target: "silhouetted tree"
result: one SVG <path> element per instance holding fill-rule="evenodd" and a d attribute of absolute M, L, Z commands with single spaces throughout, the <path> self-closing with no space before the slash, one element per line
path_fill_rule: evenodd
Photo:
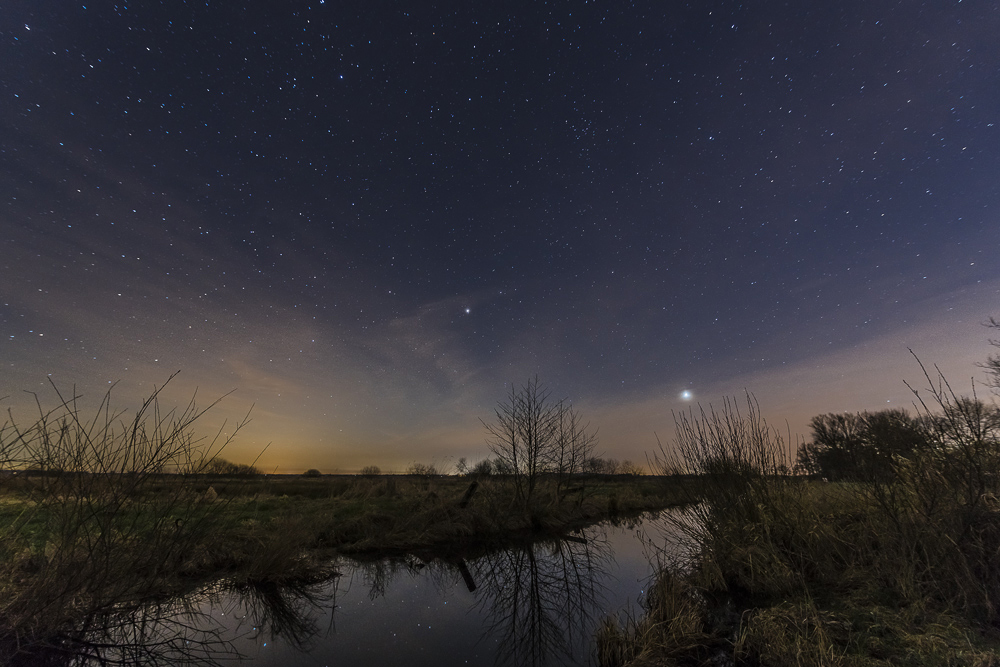
<path fill-rule="evenodd" d="M 567 476 L 581 471 L 596 444 L 596 436 L 575 410 L 563 401 L 552 401 L 548 390 L 535 377 L 519 388 L 512 386 L 508 398 L 496 408 L 494 422 L 483 422 L 489 434 L 487 442 L 494 459 L 492 469 L 495 474 L 509 475 L 513 480 L 515 499 L 526 505 L 530 503 L 540 475 L 547 473 L 557 473 L 561 485 Z"/>
<path fill-rule="evenodd" d="M 519 389 L 512 385 L 508 399 L 496 408 L 494 423 L 483 422 L 489 434 L 488 445 L 497 462 L 512 477 L 516 498 L 525 505 L 530 503 L 539 476 L 546 468 L 551 451 L 555 444 L 559 414 L 558 405 L 550 400 L 548 390 L 540 385 L 536 376 Z"/>
<path fill-rule="evenodd" d="M 800 446 L 797 455 L 797 467 L 800 472 L 823 476 L 832 480 L 850 480 L 884 478 L 892 475 L 894 456 L 906 457 L 915 451 L 929 446 L 929 433 L 925 421 L 913 418 L 905 410 L 892 409 L 875 412 L 828 414 L 815 416 L 810 423 L 814 439 Z"/>
<path fill-rule="evenodd" d="M 567 407 L 563 402 L 556 405 L 556 433 L 550 465 L 551 469 L 557 473 L 557 493 L 561 496 L 572 475 L 583 472 L 586 461 L 590 459 L 597 444 L 597 433 L 590 429 L 589 423 L 584 423 L 578 412 L 571 407 Z"/>
<path fill-rule="evenodd" d="M 586 460 L 585 465 L 586 471 L 595 474 L 605 474 L 609 475 L 618 474 L 621 464 L 617 459 L 611 458 L 591 457 Z"/>
<path fill-rule="evenodd" d="M 618 469 L 617 474 L 634 476 L 643 475 L 645 471 L 641 466 L 627 459 L 620 462 Z"/>
<path fill-rule="evenodd" d="M 488 476 L 494 473 L 494 462 L 490 459 L 487 458 L 473 465 L 469 470 L 469 475 L 476 476 Z"/>

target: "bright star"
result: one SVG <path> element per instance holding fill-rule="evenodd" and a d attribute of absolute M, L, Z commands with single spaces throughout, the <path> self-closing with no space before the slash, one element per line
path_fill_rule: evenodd
<path fill-rule="evenodd" d="M 680 398 L 685 401 L 690 400 L 693 398 L 693 393 L 689 390 L 685 390 L 680 393 Z"/>

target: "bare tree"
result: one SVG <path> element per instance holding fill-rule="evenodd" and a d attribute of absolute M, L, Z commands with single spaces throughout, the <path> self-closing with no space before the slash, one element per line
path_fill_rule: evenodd
<path fill-rule="evenodd" d="M 583 472 L 585 464 L 592 456 L 597 444 L 596 430 L 591 430 L 589 424 L 584 422 L 578 411 L 562 402 L 557 407 L 556 439 L 551 463 L 554 470 L 557 474 L 557 492 L 561 496 L 571 476 Z"/>
<path fill-rule="evenodd" d="M 515 499 L 526 505 L 530 503 L 540 474 L 547 468 L 548 460 L 557 433 L 559 404 L 551 402 L 549 391 L 540 385 L 536 376 L 518 389 L 512 384 L 509 397 L 495 409 L 495 423 L 484 423 L 489 433 L 488 446 L 498 462 L 509 472 L 514 484 Z"/>
<path fill-rule="evenodd" d="M 518 388 L 512 385 L 508 398 L 495 409 L 495 421 L 484 424 L 489 434 L 487 442 L 494 459 L 494 472 L 511 476 L 516 500 L 526 505 L 531 503 L 540 475 L 548 473 L 556 473 L 558 489 L 562 488 L 569 476 L 582 471 L 585 461 L 590 457 L 597 442 L 596 435 L 575 410 L 563 401 L 551 401 L 549 390 L 540 384 L 536 377 Z"/>

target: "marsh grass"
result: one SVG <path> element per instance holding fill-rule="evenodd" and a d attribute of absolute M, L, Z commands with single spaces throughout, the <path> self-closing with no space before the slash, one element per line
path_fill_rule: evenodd
<path fill-rule="evenodd" d="M 706 614 L 705 603 L 696 589 L 684 578 L 675 576 L 664 569 L 656 579 L 643 602 L 642 615 L 625 614 L 621 617 L 605 619 L 597 634 L 598 660 L 601 665 L 645 664 L 669 664 L 678 660 L 695 661 L 707 660 L 712 655 L 719 640 L 708 631 L 704 619 Z"/>
<path fill-rule="evenodd" d="M 895 459 L 892 478 L 882 476 L 853 483 L 824 483 L 788 476 L 788 449 L 779 434 L 768 428 L 751 397 L 742 413 L 730 402 L 720 411 L 679 416 L 675 448 L 661 448 L 659 466 L 698 473 L 703 501 L 676 515 L 676 527 L 696 546 L 684 567 L 662 567 L 643 619 L 609 620 L 599 637 L 601 665 L 642 664 L 642 655 L 667 655 L 667 664 L 700 664 L 705 654 L 684 649 L 687 643 L 720 647 L 736 665 L 1000 665 L 1000 508 L 996 503 L 998 433 L 982 403 L 958 397 L 941 377 L 929 385 L 923 416 L 934 445 L 912 457 Z"/>

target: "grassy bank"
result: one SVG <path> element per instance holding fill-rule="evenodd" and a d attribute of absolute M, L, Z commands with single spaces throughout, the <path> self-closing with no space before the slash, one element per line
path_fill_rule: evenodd
<path fill-rule="evenodd" d="M 9 645 L 41 642 L 88 617 L 120 606 L 183 591 L 194 583 L 221 576 L 250 581 L 283 581 L 314 577 L 333 553 L 376 555 L 415 553 L 439 556 L 457 555 L 530 538 L 557 535 L 580 525 L 675 504 L 687 496 L 682 483 L 671 484 L 654 477 L 580 476 L 572 492 L 557 498 L 554 485 L 541 480 L 535 501 L 529 508 L 511 505 L 505 478 L 424 477 L 410 476 L 244 479 L 204 476 L 154 476 L 109 507 L 117 480 L 105 480 L 101 490 L 86 498 L 73 497 L 71 487 L 80 481 L 67 476 L 21 477 L 6 479 L 0 499 L 0 524 L 6 536 L 0 556 L 0 625 Z"/>
<path fill-rule="evenodd" d="M 982 414 L 942 393 L 941 413 L 927 422 L 932 445 L 908 458 L 896 458 L 891 474 L 839 484 L 788 477 L 784 443 L 760 419 L 753 404 L 742 415 L 733 408 L 680 421 L 673 466 L 682 465 L 702 471 L 706 499 L 678 520 L 677 529 L 686 534 L 695 548 L 685 562 L 665 562 L 646 600 L 645 613 L 637 618 L 609 619 L 599 635 L 601 665 L 676 665 L 685 664 L 886 666 L 891 665 L 1000 665 L 1000 506 L 997 502 L 1000 454 L 994 425 L 983 429 Z"/>
<path fill-rule="evenodd" d="M 481 478 L 450 476 L 327 476 L 316 478 L 289 476 L 249 479 L 191 475 L 156 477 L 135 501 L 133 525 L 148 523 L 150 531 L 162 527 L 169 533 L 196 528 L 204 543 L 188 549 L 186 570 L 215 570 L 246 565 L 272 541 L 300 549 L 332 549 L 342 553 L 388 553 L 502 543 L 523 534 L 554 535 L 598 521 L 686 503 L 690 495 L 689 482 L 652 476 L 579 475 L 571 492 L 556 496 L 556 484 L 541 480 L 536 500 L 526 508 L 510 501 L 509 481 L 501 476 Z M 55 502 L 36 500 L 41 482 L 38 477 L 8 481 L 0 495 L 0 522 L 9 528 L 16 527 L 21 549 L 40 556 L 62 534 L 58 524 L 65 520 L 65 497 Z"/>

